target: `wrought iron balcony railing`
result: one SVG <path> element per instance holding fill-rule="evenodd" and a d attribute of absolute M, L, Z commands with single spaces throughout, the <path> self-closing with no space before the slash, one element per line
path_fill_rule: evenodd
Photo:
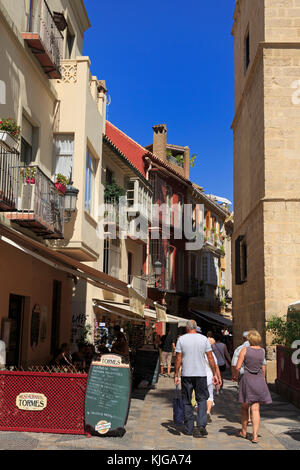
<path fill-rule="evenodd" d="M 36 0 L 30 3 L 30 15 L 28 27 L 28 31 L 22 33 L 22 36 L 40 63 L 43 69 L 50 79 L 57 78 L 61 78 L 60 67 L 63 56 L 63 35 L 56 26 L 53 15 L 46 1 L 44 0 Z"/>
<path fill-rule="evenodd" d="M 19 177 L 18 182 L 18 195 L 17 210 L 6 214 L 7 218 L 23 227 L 30 229 L 43 238 L 49 238 L 60 239 L 64 238 L 64 196 L 56 190 L 54 183 L 44 174 L 38 166 L 30 166 L 23 168 L 18 168 Z"/>
<path fill-rule="evenodd" d="M 0 144 L 0 211 L 10 211 L 16 209 L 17 205 L 18 184 L 19 172 L 19 160 L 20 158 L 18 152 L 12 153 L 6 151 Z"/>
<path fill-rule="evenodd" d="M 146 299 L 147 297 L 147 277 L 137 276 L 133 275 L 129 277 L 129 281 L 128 279 L 130 285 L 134 290 L 140 294 L 140 296 Z"/>

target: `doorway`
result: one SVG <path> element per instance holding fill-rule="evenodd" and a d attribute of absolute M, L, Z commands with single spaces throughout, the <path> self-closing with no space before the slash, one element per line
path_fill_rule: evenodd
<path fill-rule="evenodd" d="M 9 342 L 7 346 L 7 353 L 6 360 L 7 366 L 13 366 L 18 367 L 20 364 L 20 354 L 22 346 L 22 334 L 23 324 L 24 304 L 25 298 L 21 296 L 10 294 L 9 303 L 9 307 L 8 318 L 10 322 Z"/>

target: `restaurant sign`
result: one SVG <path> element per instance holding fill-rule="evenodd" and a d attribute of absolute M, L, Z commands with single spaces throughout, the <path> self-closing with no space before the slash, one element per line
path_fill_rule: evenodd
<path fill-rule="evenodd" d="M 20 393 L 16 398 L 16 405 L 20 410 L 33 411 L 42 411 L 47 405 L 47 397 L 42 394 L 34 393 Z"/>

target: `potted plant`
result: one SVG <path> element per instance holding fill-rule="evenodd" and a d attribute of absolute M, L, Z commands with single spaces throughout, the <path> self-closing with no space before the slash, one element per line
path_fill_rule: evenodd
<path fill-rule="evenodd" d="M 17 125 L 16 121 L 12 118 L 7 118 L 9 119 L 4 119 L 0 120 L 0 141 L 5 148 L 10 151 L 16 149 L 17 147 L 20 136 L 20 126 Z"/>
<path fill-rule="evenodd" d="M 64 195 L 65 195 L 66 191 L 67 184 L 69 183 L 69 179 L 63 175 L 61 174 L 57 174 L 56 177 L 55 188 L 58 189 L 56 190 Z"/>
<path fill-rule="evenodd" d="M 113 202 L 114 200 L 117 204 L 118 202 L 120 197 L 125 196 L 126 192 L 124 188 L 117 184 L 115 180 L 114 179 L 111 183 L 105 182 L 104 197 L 105 201 L 109 203 Z"/>
<path fill-rule="evenodd" d="M 179 166 L 183 167 L 184 162 L 184 158 L 183 155 L 179 154 L 175 156 L 176 161 Z"/>
<path fill-rule="evenodd" d="M 23 176 L 21 177 L 26 178 L 26 183 L 29 184 L 35 184 L 36 167 L 26 167 L 20 169 L 20 176 Z"/>

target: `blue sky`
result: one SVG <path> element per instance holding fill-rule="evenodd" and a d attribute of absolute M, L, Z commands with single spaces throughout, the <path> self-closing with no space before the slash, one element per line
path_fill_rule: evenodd
<path fill-rule="evenodd" d="M 92 26 L 85 34 L 84 54 L 90 56 L 92 63 L 92 73 L 106 82 L 111 101 L 108 112 L 108 119 L 123 131 L 143 146 L 152 143 L 152 125 L 166 123 L 168 128 L 168 144 L 189 145 L 191 154 L 197 154 L 195 168 L 190 168 L 190 179 L 203 187 L 207 193 L 226 197 L 233 201 L 233 179 L 232 146 L 233 140 L 231 126 L 234 114 L 234 68 L 232 26 L 235 0 L 216 0 L 212 2 L 201 0 L 154 0 L 150 1 L 142 0 L 114 0 L 104 2 L 100 0 L 84 0 Z"/>

